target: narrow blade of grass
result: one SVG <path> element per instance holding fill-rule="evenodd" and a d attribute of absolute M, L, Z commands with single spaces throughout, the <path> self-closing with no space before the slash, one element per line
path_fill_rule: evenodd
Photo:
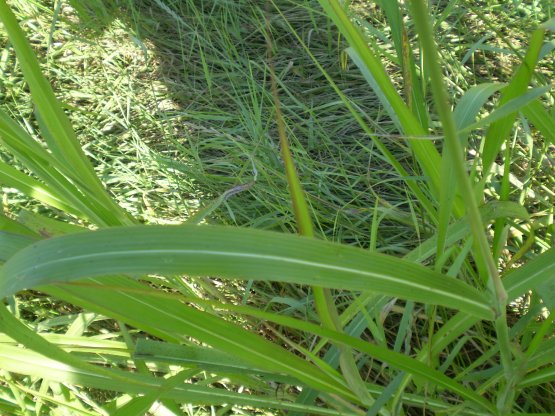
<path fill-rule="evenodd" d="M 555 117 L 547 111 L 539 100 L 534 100 L 521 110 L 522 112 L 527 119 L 532 122 L 546 140 L 555 146 Z"/>
<path fill-rule="evenodd" d="M 44 125 L 43 136 L 46 140 L 54 158 L 60 162 L 72 167 L 74 171 L 72 179 L 83 184 L 83 188 L 92 194 L 101 202 L 106 220 L 116 225 L 133 223 L 125 212 L 108 194 L 97 177 L 90 163 L 85 156 L 68 118 L 54 94 L 51 86 L 42 73 L 37 60 L 26 38 L 10 8 L 4 0 L 0 0 L 0 17 L 9 36 L 18 57 L 20 66 L 31 91 L 31 96 L 35 105 L 41 121 L 40 125 Z"/>
<path fill-rule="evenodd" d="M 128 374 L 128 379 L 124 381 L 118 378 L 119 371 L 110 369 L 100 372 L 100 367 L 88 365 L 87 370 L 83 370 L 81 364 L 76 364 L 71 360 L 47 358 L 39 353 L 16 346 L 0 345 L 0 364 L 4 370 L 18 374 L 79 385 L 102 390 L 107 390 L 131 394 L 149 395 L 172 400 L 182 403 L 206 405 L 220 405 L 232 403 L 237 405 L 250 406 L 257 408 L 282 409 L 291 411 L 295 410 L 311 414 L 336 415 L 337 410 L 288 402 L 269 396 L 248 395 L 228 391 L 224 389 L 214 388 L 185 383 L 167 388 L 165 378 L 146 376 L 135 374 Z"/>
<path fill-rule="evenodd" d="M 415 137 L 424 136 L 428 134 L 411 111 L 403 101 L 394 86 L 381 61 L 372 52 L 368 47 L 365 38 L 358 28 L 352 23 L 341 4 L 336 0 L 318 0 L 321 5 L 340 31 L 359 58 L 361 67 L 365 68 L 371 76 L 373 81 L 372 85 L 379 89 L 375 92 L 384 99 L 383 104 L 391 108 L 394 113 L 394 117 L 398 119 L 404 135 Z M 440 183 L 440 156 L 432 143 L 425 140 L 408 141 L 415 154 L 416 159 L 429 179 L 433 191 L 438 192 Z"/>
<path fill-rule="evenodd" d="M 0 160 L 0 182 L 5 186 L 15 188 L 33 198 L 46 204 L 69 213 L 74 213 L 79 216 L 79 212 L 65 202 L 65 199 L 54 190 L 50 188 L 29 176 L 10 166 L 4 162 Z"/>
<path fill-rule="evenodd" d="M 504 284 L 507 289 L 509 299 L 513 299 L 521 295 L 548 280 L 553 278 L 555 271 L 555 248 L 552 248 L 542 254 L 537 256 L 532 260 L 523 266 L 513 271 L 508 272 L 503 279 Z"/>
<path fill-rule="evenodd" d="M 284 164 L 290 193 L 299 234 L 308 237 L 314 237 L 313 225 L 310 213 L 299 178 L 297 174 L 287 138 L 285 122 L 282 115 L 277 82 L 272 59 L 272 40 L 268 33 L 267 38 L 270 69 L 271 86 L 282 157 Z M 373 400 L 366 389 L 351 351 L 340 345 L 340 368 L 348 384 L 363 403 L 371 404 Z M 313 290 L 316 308 L 322 323 L 327 327 L 342 331 L 334 301 L 329 289 L 314 285 Z"/>
<path fill-rule="evenodd" d="M 545 32 L 544 28 L 539 28 L 532 34 L 529 47 L 522 63 L 517 70 L 513 78 L 503 91 L 502 96 L 499 102 L 499 106 L 503 105 L 525 93 L 532 78 L 534 69 L 543 43 Z M 483 169 L 484 175 L 487 175 L 498 153 L 503 142 L 505 141 L 511 130 L 516 117 L 516 113 L 512 113 L 490 125 L 484 139 L 483 156 Z"/>
<path fill-rule="evenodd" d="M 146 296 L 149 291 L 143 284 L 120 277 L 110 277 L 102 282 L 97 279 L 89 279 L 83 286 L 79 284 L 58 286 L 51 286 L 48 292 L 56 296 L 76 304 L 123 321 L 130 325 L 140 328 L 160 338 L 174 342 L 185 341 L 192 337 L 244 362 L 249 363 L 252 367 L 270 372 L 283 374 L 296 378 L 302 383 L 324 392 L 335 393 L 350 400 L 357 399 L 341 382 L 338 374 L 330 375 L 315 366 L 258 335 L 223 320 L 213 314 L 201 311 L 183 304 L 177 297 L 173 299 L 158 295 L 155 291 L 152 297 Z M 104 293 L 102 300 L 96 298 L 99 292 Z"/>
<path fill-rule="evenodd" d="M 459 134 L 466 134 L 473 130 L 486 126 L 495 124 L 495 122 L 516 114 L 519 110 L 537 100 L 537 98 L 543 95 L 550 90 L 550 86 L 543 86 L 530 89 L 525 92 L 501 105 L 485 117 L 472 124 L 468 125 L 459 131 Z"/>

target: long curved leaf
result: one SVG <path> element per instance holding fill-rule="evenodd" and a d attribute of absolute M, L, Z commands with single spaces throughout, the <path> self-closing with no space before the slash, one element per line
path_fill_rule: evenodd
<path fill-rule="evenodd" d="M 51 206 L 65 211 L 69 213 L 74 213 L 73 208 L 64 201 L 64 198 L 53 189 L 35 179 L 30 176 L 23 173 L 4 162 L 0 160 L 0 184 L 9 187 L 15 188 L 33 198 L 34 198 Z"/>
<path fill-rule="evenodd" d="M 30 45 L 10 8 L 4 0 L 0 0 L 0 19 L 15 51 L 23 74 L 31 92 L 31 97 L 35 106 L 40 128 L 54 159 L 74 170 L 74 174 L 70 177 L 74 182 L 81 183 L 83 191 L 91 195 L 102 205 L 97 208 L 102 208 L 106 223 L 113 225 L 128 224 L 133 222 L 128 215 L 110 196 L 96 175 L 92 166 L 86 157 L 68 118 L 53 91 L 52 87 L 41 71 L 39 63 Z"/>
<path fill-rule="evenodd" d="M 538 99 L 533 101 L 523 108 L 522 112 L 527 119 L 533 123 L 536 128 L 540 131 L 546 141 L 554 145 L 555 145 L 555 117 L 545 109 L 541 101 Z"/>
<path fill-rule="evenodd" d="M 119 291 L 115 290 L 104 294 L 104 300 L 95 299 L 93 303 L 101 303 L 107 299 L 109 307 L 123 307 L 124 313 L 132 312 L 138 328 L 150 325 L 160 326 L 148 332 L 163 337 L 168 333 L 177 340 L 185 340 L 192 336 L 248 362 L 254 366 L 268 371 L 289 374 L 312 387 L 324 391 L 340 395 L 353 400 L 353 395 L 337 380 L 331 377 L 312 364 L 259 336 L 223 320 L 218 317 L 184 305 L 180 302 L 169 302 L 165 299 L 155 299 L 151 302 L 146 302 L 142 299 L 135 299 L 133 295 L 121 297 Z M 112 372 L 105 368 L 94 366 L 52 344 L 27 327 L 4 308 L 0 308 L 0 323 L 3 330 L 7 335 L 33 351 L 39 351 L 46 357 L 90 374 L 95 373 L 108 380 L 115 379 L 119 382 L 132 385 L 138 375 L 122 371 Z M 139 283 L 131 281 L 127 287 L 138 286 L 144 288 Z M 112 315 L 121 320 L 121 314 L 114 310 Z M 114 298 L 119 300 L 119 305 L 109 301 Z M 106 385 L 101 388 L 112 389 Z"/>
<path fill-rule="evenodd" d="M 270 363 L 268 359 L 257 360 L 258 344 L 266 340 L 255 341 L 252 334 L 240 334 L 241 329 L 210 314 L 184 307 L 177 296 L 159 294 L 145 289 L 145 286 L 133 281 L 123 282 L 112 276 L 107 284 L 96 279 L 91 279 L 81 284 L 71 284 L 51 286 L 45 290 L 57 297 L 110 316 L 116 316 L 132 325 L 144 328 L 146 319 L 151 321 L 153 326 L 159 324 L 158 330 L 164 332 L 160 335 L 182 333 L 194 337 L 214 347 L 247 361 L 253 366 L 275 372 L 280 370 L 314 386 L 314 380 L 309 378 L 308 366 L 299 376 L 297 364 L 291 365 L 282 359 Z M 213 307 L 225 313 L 244 314 L 317 335 L 357 350 L 390 365 L 425 378 L 433 383 L 444 387 L 485 408 L 491 407 L 486 400 L 443 374 L 405 355 L 306 321 L 257 310 L 249 307 L 225 304 L 197 299 L 182 298 L 182 302 L 191 301 L 203 306 Z M 229 340 L 240 339 L 242 343 L 240 348 L 236 348 L 221 337 L 217 338 L 220 333 L 225 335 Z M 268 357 L 274 357 L 273 353 L 267 352 Z M 139 323 L 138 315 L 142 315 Z"/>
<path fill-rule="evenodd" d="M 351 47 L 349 53 L 363 74 L 375 91 L 385 108 L 391 108 L 393 113 L 393 120 L 397 119 L 402 129 L 402 133 L 408 136 L 426 136 L 426 131 L 398 93 L 386 71 L 380 58 L 370 50 L 364 35 L 359 29 L 349 18 L 342 4 L 336 0 L 319 0 L 320 5 L 332 20 Z M 409 144 L 415 154 L 416 158 L 429 180 L 433 190 L 437 191 L 440 187 L 441 180 L 440 165 L 440 155 L 431 141 L 423 140 L 410 140 Z"/>
<path fill-rule="evenodd" d="M 133 394 L 147 394 L 158 393 L 160 398 L 165 398 L 185 403 L 205 404 L 216 405 L 230 403 L 261 408 L 293 410 L 307 412 L 311 414 L 336 415 L 336 410 L 284 401 L 272 396 L 250 395 L 237 393 L 221 389 L 186 383 L 181 384 L 170 389 L 163 389 L 165 379 L 135 374 L 129 374 L 129 382 L 123 382 L 116 377 L 117 370 L 108 369 L 101 373 L 86 371 L 80 368 L 45 357 L 33 351 L 15 346 L 0 345 L 0 365 L 4 370 L 16 373 L 65 382 L 100 389 L 106 389 Z M 109 377 L 110 373 L 114 374 L 113 378 Z"/>
<path fill-rule="evenodd" d="M 493 314 L 485 295 L 469 285 L 407 261 L 382 254 L 370 253 L 360 249 L 297 236 L 263 231 L 217 226 L 134 226 L 113 228 L 58 237 L 39 242 L 20 251 L 7 262 L 0 273 L 0 297 L 8 296 L 22 289 L 75 280 L 87 277 L 120 274 L 136 275 L 152 273 L 210 275 L 232 278 L 276 281 L 350 290 L 369 290 L 406 299 L 451 307 L 484 319 L 491 319 Z"/>

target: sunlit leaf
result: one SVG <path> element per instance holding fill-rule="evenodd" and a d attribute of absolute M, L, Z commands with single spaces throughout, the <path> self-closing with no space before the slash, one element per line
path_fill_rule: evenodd
<path fill-rule="evenodd" d="M 88 277 L 115 274 L 127 274 L 132 275 L 153 273 L 205 275 L 215 275 L 228 278 L 267 280 L 351 290 L 371 290 L 398 297 L 456 308 L 485 319 L 492 318 L 492 312 L 484 295 L 461 281 L 449 278 L 426 268 L 400 259 L 355 248 L 292 235 L 227 227 L 207 226 L 164 227 L 160 226 L 136 226 L 132 227 L 104 229 L 95 232 L 81 233 L 52 238 L 33 245 L 21 251 L 9 260 L 0 273 L 0 296 L 8 296 L 22 289 Z"/>

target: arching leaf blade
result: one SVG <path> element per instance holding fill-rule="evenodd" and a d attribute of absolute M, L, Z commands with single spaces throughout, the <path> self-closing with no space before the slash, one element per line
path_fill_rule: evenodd
<path fill-rule="evenodd" d="M 239 350 L 225 349 L 223 343 L 215 344 L 210 331 L 219 332 L 218 325 L 233 326 L 222 320 L 219 324 L 215 322 L 218 318 L 184 306 L 178 301 L 179 297 L 169 294 L 161 294 L 146 290 L 144 286 L 134 281 L 125 282 L 116 277 L 111 277 L 107 285 L 99 279 L 91 279 L 82 283 L 51 286 L 45 290 L 55 296 L 107 315 L 114 316 L 133 325 L 138 313 L 142 313 L 139 328 L 148 320 L 160 325 L 157 329 L 163 331 L 167 330 L 170 334 L 181 333 L 192 336 L 216 348 L 224 350 L 235 357 L 240 357 L 248 361 L 251 365 L 271 371 L 279 371 L 278 367 L 268 367 L 274 365 L 267 360 L 256 361 L 255 343 L 246 341 L 245 337 L 237 332 L 242 330 L 237 327 L 226 335 L 244 340 L 244 349 L 250 349 L 246 355 Z M 453 380 L 424 364 L 404 355 L 378 346 L 363 340 L 334 331 L 309 322 L 244 306 L 232 305 L 198 299 L 188 299 L 202 306 L 213 307 L 225 313 L 242 314 L 273 322 L 332 340 L 362 352 L 378 360 L 386 362 L 393 366 L 418 375 L 440 385 L 485 408 L 490 407 L 486 399 L 463 387 Z M 302 369 L 301 376 L 291 373 L 299 369 L 297 364 L 279 360 L 272 360 L 278 365 L 283 365 L 282 372 L 295 376 L 310 385 L 315 383 L 307 377 L 313 373 Z M 191 327 L 195 322 L 204 322 L 198 327 L 201 332 Z M 157 313 L 165 315 L 161 320 Z M 208 317 L 209 322 L 203 321 L 204 317 Z M 200 321 L 194 315 L 199 315 Z"/>
<path fill-rule="evenodd" d="M 211 313 L 204 312 L 184 304 L 181 299 L 169 296 L 163 296 L 141 283 L 118 276 L 112 276 L 103 279 L 92 278 L 80 284 L 52 285 L 41 289 L 56 297 L 85 308 L 114 318 L 141 329 L 161 339 L 173 342 L 188 342 L 192 337 L 249 365 L 255 368 L 295 377 L 300 382 L 318 390 L 337 394 L 350 399 L 355 398 L 341 382 L 339 374 L 329 375 L 310 363 L 260 336 L 219 318 Z"/>
<path fill-rule="evenodd" d="M 285 401 L 269 396 L 247 395 L 220 389 L 185 383 L 175 386 L 171 389 L 164 389 L 165 378 L 153 377 L 136 374 L 129 374 L 130 381 L 126 383 L 121 381 L 116 377 L 116 370 L 107 369 L 104 373 L 88 372 L 77 367 L 61 363 L 31 350 L 9 345 L 0 345 L 0 364 L 4 370 L 26 375 L 76 384 L 98 389 L 118 391 L 130 394 L 156 394 L 161 398 L 169 399 L 184 403 L 209 404 L 213 405 L 230 403 L 254 407 L 303 411 L 312 414 L 335 415 L 338 411 L 314 406 L 298 404 Z M 106 374 L 114 373 L 114 377 L 110 378 Z"/>
<path fill-rule="evenodd" d="M 357 248 L 291 235 L 255 230 L 217 226 L 134 226 L 113 228 L 56 237 L 34 244 L 19 252 L 8 261 L 0 273 L 0 296 L 4 297 L 23 289 L 89 277 L 118 274 L 137 275 L 152 273 L 169 274 L 216 275 L 223 278 L 277 281 L 349 290 L 368 290 L 415 301 L 446 306 L 466 312 L 483 319 L 492 319 L 492 312 L 484 294 L 461 281 L 450 278 L 421 266 L 390 256 L 368 252 Z"/>

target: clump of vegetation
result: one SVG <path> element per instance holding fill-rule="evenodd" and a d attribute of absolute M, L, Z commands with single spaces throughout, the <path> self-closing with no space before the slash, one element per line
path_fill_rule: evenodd
<path fill-rule="evenodd" d="M 555 128 L 552 87 L 553 7 L 547 0 L 507 7 L 504 1 L 408 2 L 271 1 L 263 8 L 257 2 L 85 1 L 0 2 L 0 88 L 0 143 L 4 212 L 0 218 L 0 293 L 7 306 L 0 308 L 0 410 L 6 414 L 136 415 L 141 414 L 340 414 L 397 415 L 457 413 L 463 415 L 552 414 L 555 410 L 553 321 L 555 264 L 553 211 Z M 515 22 L 510 32 L 495 21 Z"/>

